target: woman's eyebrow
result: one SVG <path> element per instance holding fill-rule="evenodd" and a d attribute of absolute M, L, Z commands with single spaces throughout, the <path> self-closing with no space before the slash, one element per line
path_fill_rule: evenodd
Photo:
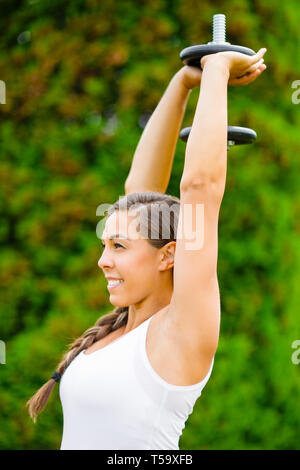
<path fill-rule="evenodd" d="M 125 236 L 121 234 L 115 234 L 113 235 L 112 235 L 108 238 L 109 240 L 117 238 L 124 239 L 131 241 L 133 241 L 130 238 Z M 101 239 L 101 241 L 104 241 L 104 239 Z"/>

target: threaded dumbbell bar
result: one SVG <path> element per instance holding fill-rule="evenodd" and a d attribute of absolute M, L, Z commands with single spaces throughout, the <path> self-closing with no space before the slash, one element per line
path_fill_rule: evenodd
<path fill-rule="evenodd" d="M 201 69 L 201 58 L 206 55 L 226 51 L 233 51 L 243 53 L 248 55 L 252 55 L 256 54 L 253 50 L 242 46 L 232 45 L 228 42 L 226 42 L 226 17 L 222 14 L 217 14 L 213 16 L 213 33 L 212 41 L 204 45 L 197 45 L 185 48 L 181 51 L 180 56 L 185 65 L 195 66 Z M 256 132 L 249 128 L 234 126 L 228 126 L 227 143 L 227 149 L 234 145 L 249 144 L 255 141 L 257 137 Z M 187 127 L 182 129 L 179 136 L 183 141 L 187 141 L 190 133 L 191 127 Z"/>
<path fill-rule="evenodd" d="M 233 51 L 243 53 L 251 56 L 255 54 L 254 50 L 241 46 L 237 45 L 233 45 L 225 41 L 226 33 L 226 19 L 225 15 L 221 14 L 213 15 L 213 41 L 206 44 L 190 46 L 184 49 L 180 52 L 180 57 L 184 64 L 194 66 L 201 68 L 200 62 L 202 57 L 206 55 L 213 54 L 218 52 L 229 51 Z"/>

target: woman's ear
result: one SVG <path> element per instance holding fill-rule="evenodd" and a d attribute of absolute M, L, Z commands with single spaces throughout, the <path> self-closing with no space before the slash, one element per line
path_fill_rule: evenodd
<path fill-rule="evenodd" d="M 160 261 L 159 269 L 163 271 L 172 268 L 174 265 L 175 253 L 176 247 L 176 243 L 177 242 L 173 241 L 168 243 L 161 248 Z"/>

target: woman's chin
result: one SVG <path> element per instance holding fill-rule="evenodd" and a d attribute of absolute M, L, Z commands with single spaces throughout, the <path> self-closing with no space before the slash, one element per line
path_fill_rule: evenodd
<path fill-rule="evenodd" d="M 125 303 L 119 300 L 118 302 L 118 300 L 114 294 L 110 294 L 110 303 L 116 307 L 127 307 L 128 305 L 128 303 Z"/>

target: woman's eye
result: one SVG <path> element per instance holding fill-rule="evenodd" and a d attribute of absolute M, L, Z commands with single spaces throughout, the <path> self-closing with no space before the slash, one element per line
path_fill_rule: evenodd
<path fill-rule="evenodd" d="M 115 248 L 116 247 L 118 247 L 125 248 L 123 246 L 118 243 L 114 243 Z M 105 244 L 101 242 L 102 249 L 103 248 L 105 248 Z"/>

